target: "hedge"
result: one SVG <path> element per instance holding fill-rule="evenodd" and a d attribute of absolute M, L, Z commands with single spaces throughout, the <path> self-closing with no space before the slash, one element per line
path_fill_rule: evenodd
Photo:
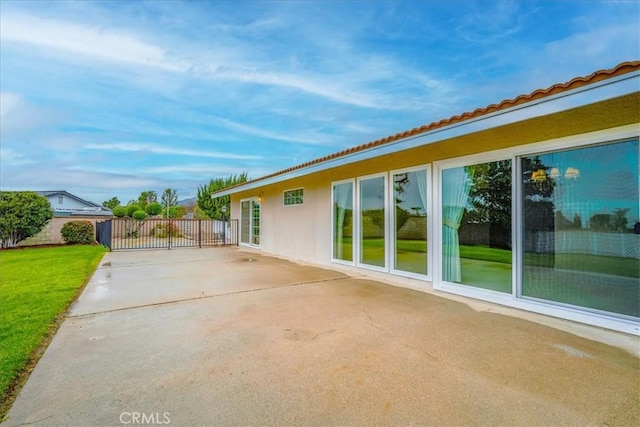
<path fill-rule="evenodd" d="M 71 221 L 64 224 L 61 230 L 61 234 L 64 241 L 68 244 L 93 244 L 95 241 L 95 229 L 93 225 L 90 221 Z"/>

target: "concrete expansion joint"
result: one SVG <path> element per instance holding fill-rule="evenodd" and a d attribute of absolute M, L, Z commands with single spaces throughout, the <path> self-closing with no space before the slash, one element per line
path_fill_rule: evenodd
<path fill-rule="evenodd" d="M 98 269 L 111 268 L 129 268 L 133 267 L 140 268 L 141 266 L 139 263 L 134 262 L 126 263 L 120 263 L 114 264 L 110 261 L 106 261 L 98 266 Z M 223 258 L 219 258 L 208 260 L 196 259 L 186 260 L 172 261 L 172 265 L 173 264 L 199 263 L 203 261 L 208 261 L 215 262 L 224 261 L 232 259 L 237 259 L 237 257 L 225 257 Z M 146 263 L 142 266 L 144 267 L 159 265 L 166 265 L 166 263 L 160 262 L 155 263 Z"/>
<path fill-rule="evenodd" d="M 124 311 L 151 307 L 175 304 L 198 300 L 215 298 L 262 291 L 273 289 L 285 288 L 297 286 L 329 282 L 333 282 L 351 279 L 354 277 L 341 277 L 337 278 L 332 278 L 300 282 L 279 286 L 272 286 L 225 293 L 212 295 L 204 295 L 204 293 L 200 296 L 169 301 L 132 306 L 93 312 L 74 315 L 68 315 L 65 317 L 71 319 L 82 318 L 102 314 Z M 364 276 L 355 276 L 359 278 Z"/>

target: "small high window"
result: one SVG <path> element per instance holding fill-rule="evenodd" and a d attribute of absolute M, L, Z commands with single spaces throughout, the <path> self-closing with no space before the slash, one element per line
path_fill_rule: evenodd
<path fill-rule="evenodd" d="M 60 195 L 58 197 L 58 204 L 63 204 L 63 197 L 64 196 Z"/>
<path fill-rule="evenodd" d="M 303 198 L 304 194 L 302 188 L 297 189 L 284 191 L 283 198 L 285 206 L 303 204 Z"/>

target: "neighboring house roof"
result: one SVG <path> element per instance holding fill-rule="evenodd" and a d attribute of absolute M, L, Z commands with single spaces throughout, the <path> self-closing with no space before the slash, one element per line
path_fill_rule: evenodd
<path fill-rule="evenodd" d="M 63 196 L 74 200 L 81 204 L 85 205 L 85 207 L 81 208 L 58 207 L 52 206 L 57 217 L 58 216 L 112 216 L 112 211 L 103 206 L 90 201 L 88 201 L 66 191 L 62 190 L 51 190 L 49 191 L 35 191 L 36 193 L 48 198 L 52 197 Z"/>
<path fill-rule="evenodd" d="M 640 61 L 632 61 L 622 63 L 613 68 L 600 70 L 587 76 L 574 78 L 568 82 L 555 84 L 545 89 L 538 89 L 528 94 L 524 94 L 511 99 L 504 100 L 498 104 L 494 104 L 432 123 L 360 145 L 316 159 L 267 175 L 212 193 L 213 195 L 220 196 L 254 188 L 258 186 L 263 181 L 271 181 L 280 177 L 284 180 L 289 173 L 341 158 L 383 146 L 387 144 L 410 138 L 479 118 L 510 110 L 525 104 L 533 104 L 538 101 L 562 95 L 588 85 L 626 75 L 626 74 L 640 71 Z"/>
<path fill-rule="evenodd" d="M 102 207 L 101 205 L 88 201 L 63 190 L 57 190 L 52 191 L 36 191 L 36 193 L 42 195 L 46 197 L 51 196 L 56 196 L 61 195 L 69 197 L 79 202 L 84 204 L 88 207 Z"/>

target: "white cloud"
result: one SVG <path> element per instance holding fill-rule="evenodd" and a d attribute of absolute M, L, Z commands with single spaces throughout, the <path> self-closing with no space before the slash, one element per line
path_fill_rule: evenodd
<path fill-rule="evenodd" d="M 14 170 L 9 173 L 2 172 L 2 187 L 7 188 L 39 190 L 48 189 L 73 189 L 78 188 L 95 190 L 100 189 L 111 190 L 130 189 L 139 191 L 143 188 L 161 187 L 163 183 L 160 179 L 136 176 L 129 174 L 119 174 L 89 170 L 76 170 L 53 168 L 44 165 L 36 172 L 30 168 L 22 168 Z"/>
<path fill-rule="evenodd" d="M 63 113 L 59 111 L 37 107 L 32 104 L 20 94 L 9 92 L 2 92 L 0 95 L 0 133 L 2 136 L 2 143 L 6 145 L 9 138 L 19 133 L 34 131 L 39 132 L 62 119 Z"/>
<path fill-rule="evenodd" d="M 637 37 L 630 37 L 630 34 L 637 33 L 637 22 L 631 22 L 614 25 L 606 25 L 589 29 L 550 43 L 546 46 L 544 51 L 547 61 L 555 63 L 559 62 L 570 63 L 578 62 L 580 64 L 596 62 L 600 63 L 602 67 L 615 66 L 611 61 L 632 60 L 637 60 L 640 55 L 640 44 Z M 633 52 L 635 56 L 624 58 L 619 57 L 622 52 Z"/>
<path fill-rule="evenodd" d="M 152 144 L 138 143 L 93 143 L 87 144 L 84 148 L 92 150 L 120 151 L 127 152 L 144 152 L 156 154 L 161 154 L 183 156 L 203 157 L 225 159 L 250 160 L 260 159 L 260 156 L 244 154 L 240 154 L 211 151 L 204 151 L 187 149 L 171 148 Z"/>
<path fill-rule="evenodd" d="M 372 109 L 416 109 L 416 102 L 406 98 L 390 97 L 379 86 L 383 79 L 386 87 L 392 82 L 414 80 L 410 72 L 393 60 L 382 56 L 353 51 L 349 48 L 344 48 L 339 52 L 328 52 L 322 63 L 312 65 L 318 70 L 308 71 L 294 59 L 283 69 L 283 61 L 289 62 L 285 52 L 274 52 L 275 57 L 270 57 L 261 52 L 255 43 L 245 41 L 241 34 L 233 34 L 225 38 L 226 45 L 212 48 L 196 41 L 187 41 L 174 37 L 169 39 L 171 47 L 145 40 L 132 31 L 94 26 L 18 13 L 5 13 L 0 18 L 0 40 L 4 43 L 22 43 L 65 54 L 64 60 L 72 62 L 86 62 L 87 58 L 132 66 L 140 66 L 182 74 L 188 77 L 216 82 L 223 81 L 286 88 L 338 103 Z M 250 27 L 264 29 L 281 24 L 274 18 L 254 21 Z M 139 86 L 156 81 L 154 75 L 147 75 Z M 168 82 L 160 78 L 156 86 L 170 86 Z M 124 74 L 132 79 L 136 74 L 130 71 Z M 431 79 L 430 87 L 438 82 Z"/>
<path fill-rule="evenodd" d="M 297 90 L 337 102 L 367 108 L 383 108 L 376 100 L 374 96 L 359 92 L 351 88 L 342 88 L 337 85 L 335 80 L 331 82 L 321 80 L 312 76 L 293 73 L 281 73 L 266 71 L 251 70 L 238 68 L 234 69 L 225 68 L 215 70 L 211 76 L 213 78 L 247 83 L 278 86 Z"/>
<path fill-rule="evenodd" d="M 271 131 L 237 122 L 224 118 L 211 116 L 210 119 L 223 126 L 236 131 L 239 131 L 246 134 L 274 140 L 278 140 L 288 142 L 306 144 L 326 144 L 330 142 L 325 136 L 319 135 L 314 135 L 310 132 L 305 134 L 295 133 L 280 133 Z"/>
<path fill-rule="evenodd" d="M 137 172 L 144 174 L 160 175 L 161 174 L 186 174 L 190 176 L 196 175 L 212 177 L 219 176 L 225 176 L 238 173 L 247 169 L 251 169 L 253 176 L 261 176 L 270 172 L 272 170 L 262 168 L 258 169 L 254 168 L 248 168 L 241 166 L 231 166 L 199 164 L 195 164 L 191 165 L 160 166 L 156 167 L 143 167 Z"/>
<path fill-rule="evenodd" d="M 19 42 L 91 57 L 128 64 L 149 66 L 164 69 L 170 71 L 186 71 L 186 64 L 168 59 L 166 52 L 163 48 L 143 41 L 134 36 L 113 30 L 93 27 L 57 20 L 44 19 L 30 15 L 16 14 L 3 14 L 0 18 L 0 39 L 3 43 L 8 42 Z"/>
<path fill-rule="evenodd" d="M 14 93 L 4 92 L 0 92 L 0 118 L 4 118 L 10 113 L 20 108 L 24 103 L 23 98 L 19 95 Z"/>
<path fill-rule="evenodd" d="M 12 166 L 17 166 L 30 164 L 35 162 L 25 155 L 13 149 L 4 147 L 0 147 L 0 157 L 3 167 Z"/>
<path fill-rule="evenodd" d="M 484 44 L 496 42 L 514 34 L 520 31 L 522 27 L 521 22 L 525 13 L 520 6 L 523 6 L 517 2 L 503 0 L 492 3 L 487 2 L 469 3 L 460 3 L 463 8 L 472 6 L 470 10 L 460 18 L 461 23 L 455 29 L 456 33 L 465 40 L 473 43 Z"/>

